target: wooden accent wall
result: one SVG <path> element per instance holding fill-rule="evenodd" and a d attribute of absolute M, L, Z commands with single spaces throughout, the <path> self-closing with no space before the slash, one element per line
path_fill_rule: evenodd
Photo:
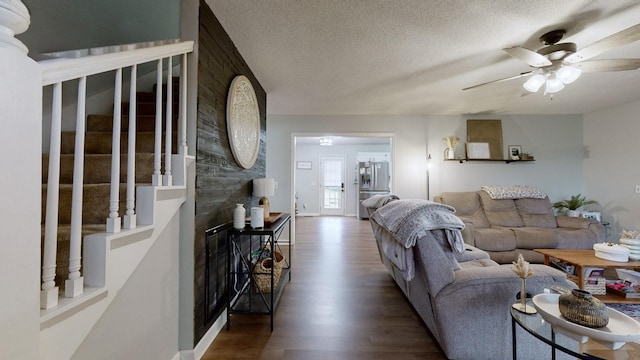
<path fill-rule="evenodd" d="M 207 243 L 205 234 L 207 230 L 232 221 L 232 211 L 235 203 L 243 203 L 246 209 L 257 205 L 258 199 L 251 196 L 252 190 L 252 179 L 266 176 L 266 93 L 208 6 L 204 1 L 200 1 L 198 51 L 198 100 L 196 162 L 196 186 L 195 263 L 194 346 L 201 339 L 217 316 L 211 307 L 217 304 L 204 289 L 217 289 L 219 284 L 214 284 L 211 274 L 224 273 L 225 268 L 218 271 L 206 271 L 208 259 L 215 258 L 210 252 L 207 257 L 207 249 L 215 248 L 222 252 L 227 248 L 221 243 L 215 244 Z M 260 140 L 260 151 L 255 165 L 249 169 L 244 169 L 238 165 L 233 157 L 227 135 L 226 112 L 226 102 L 228 90 L 232 80 L 236 75 L 245 75 L 251 80 L 259 104 L 261 129 Z M 216 300 L 224 300 L 224 304 L 217 305 L 226 305 L 226 298 L 217 291 Z M 223 237 L 219 237 L 219 242 L 225 241 Z M 205 279 L 210 282 L 205 287 Z"/>

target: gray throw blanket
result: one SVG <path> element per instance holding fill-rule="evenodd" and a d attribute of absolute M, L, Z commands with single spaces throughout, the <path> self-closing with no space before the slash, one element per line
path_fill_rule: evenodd
<path fill-rule="evenodd" d="M 428 231 L 436 229 L 444 229 L 451 247 L 456 252 L 460 253 L 464 252 L 464 243 L 460 231 L 464 229 L 464 224 L 455 214 L 455 209 L 447 205 L 420 199 L 394 200 L 381 207 L 375 212 L 371 216 L 376 222 L 391 232 L 395 239 L 406 248 L 414 246 L 418 238 L 424 235 Z"/>
<path fill-rule="evenodd" d="M 364 207 L 367 208 L 377 209 L 378 208 L 385 205 L 391 201 L 400 199 L 396 195 L 390 194 L 377 194 L 379 195 L 374 195 L 366 199 L 361 202 Z"/>

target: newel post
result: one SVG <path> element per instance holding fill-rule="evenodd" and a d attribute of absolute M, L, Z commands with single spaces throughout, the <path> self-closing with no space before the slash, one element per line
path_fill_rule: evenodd
<path fill-rule="evenodd" d="M 20 34 L 26 31 L 30 24 L 30 15 L 25 5 L 20 0 L 0 0 L 0 48 L 15 50 L 27 54 L 28 50 L 25 45 L 14 37 L 15 34 Z"/>
<path fill-rule="evenodd" d="M 3 230 L 0 239 L 0 282 L 5 289 L 0 314 L 3 324 L 0 328 L 2 343 L 0 347 L 0 359 L 39 359 L 40 309 L 39 283 L 40 275 L 41 164 L 42 152 L 42 74 L 39 65 L 27 56 L 27 48 L 13 36 L 26 31 L 30 23 L 29 12 L 19 0 L 0 0 L 0 121 L 4 129 L 0 133 L 0 173 L 0 199 L 10 207 L 2 213 Z"/>

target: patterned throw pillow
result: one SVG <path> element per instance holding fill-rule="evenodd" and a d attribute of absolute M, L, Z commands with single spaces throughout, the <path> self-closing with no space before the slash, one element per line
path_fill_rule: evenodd
<path fill-rule="evenodd" d="M 526 198 L 545 199 L 547 195 L 542 191 L 534 187 L 529 186 L 525 185 L 508 185 L 488 186 L 484 185 L 486 186 L 481 186 L 481 190 L 486 192 L 493 199 L 515 199 Z"/>

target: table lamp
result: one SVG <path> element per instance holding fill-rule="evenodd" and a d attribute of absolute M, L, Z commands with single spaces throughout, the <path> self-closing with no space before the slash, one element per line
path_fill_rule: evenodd
<path fill-rule="evenodd" d="M 259 201 L 259 206 L 264 209 L 264 217 L 267 218 L 270 216 L 270 203 L 267 197 L 274 195 L 274 178 L 260 178 L 253 180 L 253 195 L 256 196 L 261 197 Z"/>

